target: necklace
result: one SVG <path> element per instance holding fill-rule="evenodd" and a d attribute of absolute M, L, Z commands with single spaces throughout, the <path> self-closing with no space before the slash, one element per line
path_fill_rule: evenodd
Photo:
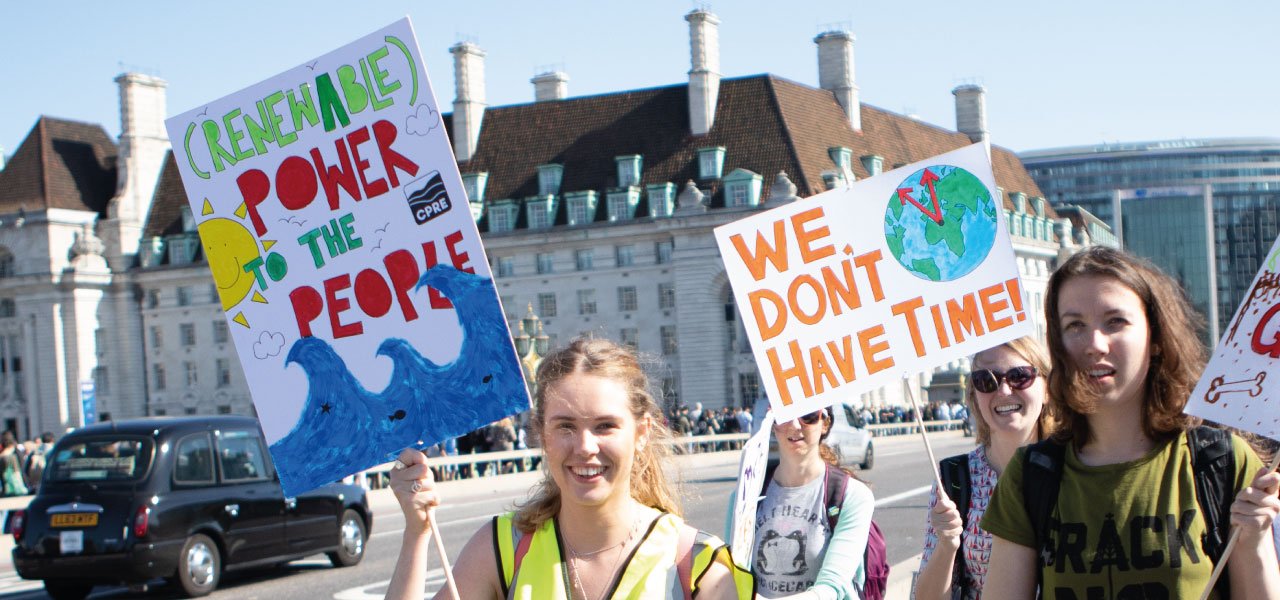
<path fill-rule="evenodd" d="M 626 538 L 615 544 L 593 551 L 585 553 L 580 553 L 573 548 L 566 539 L 564 543 L 570 554 L 568 565 L 573 585 L 582 600 L 590 600 L 578 573 L 579 567 L 574 563 L 584 558 L 588 558 L 619 547 L 623 549 L 631 542 L 639 528 L 640 519 L 634 516 L 634 504 L 632 508 L 633 516 L 633 522 L 631 530 Z M 624 552 L 619 551 L 609 572 L 612 576 L 617 570 Z"/>

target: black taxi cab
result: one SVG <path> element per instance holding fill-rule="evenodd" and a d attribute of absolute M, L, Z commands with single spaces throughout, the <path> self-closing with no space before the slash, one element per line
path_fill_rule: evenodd
<path fill-rule="evenodd" d="M 203 596 L 216 588 L 223 571 L 285 562 L 313 554 L 326 553 L 334 566 L 351 566 L 362 560 L 373 517 L 363 487 L 335 483 L 290 499 L 284 496 L 256 419 L 244 417 L 153 418 L 96 424 L 68 433 L 49 453 L 40 490 L 26 509 L 9 522 L 15 540 L 14 567 L 22 578 L 42 580 L 49 595 L 56 600 L 85 598 L 96 585 L 136 585 L 167 577 L 187 596 Z"/>

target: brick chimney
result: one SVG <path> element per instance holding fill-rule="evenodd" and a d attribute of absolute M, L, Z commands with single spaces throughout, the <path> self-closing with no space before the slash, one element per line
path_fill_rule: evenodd
<path fill-rule="evenodd" d="M 818 47 L 819 79 L 821 89 L 831 91 L 844 111 L 853 130 L 860 132 L 861 128 L 859 95 L 854 76 L 853 35 L 847 31 L 828 31 L 817 36 L 814 41 Z"/>
<path fill-rule="evenodd" d="M 167 82 L 160 78 L 138 73 L 124 73 L 115 78 L 119 91 L 121 130 L 119 144 L 117 193 L 108 206 L 107 217 L 99 226 L 99 234 L 105 246 L 103 254 L 113 269 L 127 268 L 131 256 L 137 254 L 143 225 L 147 217 L 167 152 L 171 148 L 165 127 Z"/>
<path fill-rule="evenodd" d="M 460 42 L 449 49 L 454 56 L 456 96 L 454 103 L 453 121 L 454 151 L 457 161 L 461 163 L 469 161 L 475 153 L 485 108 L 484 53 L 476 44 L 469 42 Z"/>
<path fill-rule="evenodd" d="M 704 135 L 709 132 L 714 122 L 716 107 L 721 76 L 720 70 L 718 34 L 719 18 L 711 12 L 699 9 L 687 14 L 685 19 L 690 25 L 691 67 L 689 74 L 688 99 L 691 134 L 696 135 Z"/>
<path fill-rule="evenodd" d="M 988 134 L 986 127 L 985 108 L 985 88 L 980 85 L 970 84 L 957 87 L 952 92 L 955 97 L 956 127 L 958 132 L 968 135 L 971 141 L 976 143 L 987 140 Z"/>
<path fill-rule="evenodd" d="M 556 70 L 543 73 L 531 79 L 535 89 L 535 101 L 540 102 L 560 100 L 567 98 L 567 89 L 568 75 L 561 71 Z"/>

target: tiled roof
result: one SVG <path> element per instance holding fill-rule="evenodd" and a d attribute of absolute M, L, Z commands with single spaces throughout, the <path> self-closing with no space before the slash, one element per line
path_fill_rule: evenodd
<path fill-rule="evenodd" d="M 554 163 L 564 165 L 561 193 L 592 190 L 602 194 L 617 184 L 615 156 L 638 154 L 643 157 L 642 185 L 670 182 L 682 189 L 689 179 L 713 193 L 711 207 L 724 206 L 715 181 L 698 181 L 697 150 L 706 147 L 725 147 L 723 175 L 742 168 L 763 176 L 762 203 L 778 171 L 786 171 L 802 197 L 826 191 L 821 172 L 836 168 L 826 149 L 839 145 L 852 149 L 854 175 L 861 179 L 870 176 L 858 158 L 865 155 L 881 155 L 885 170 L 970 145 L 968 136 L 863 104 L 861 133 L 853 131 L 832 93 L 768 75 L 722 80 L 714 125 L 704 137 L 690 134 L 686 84 L 553 101 L 487 108 L 473 159 L 458 166 L 463 173 L 488 172 L 485 200 L 522 199 L 538 194 L 537 166 Z M 179 207 L 187 202 L 172 158 L 167 158 L 145 230 L 147 237 L 181 232 Z M 1024 192 L 1029 198 L 1044 196 L 1013 152 L 995 146 L 991 149 L 996 183 L 1006 191 L 1005 208 L 1012 210 L 1011 193 Z M 607 202 L 598 203 L 596 221 L 605 219 Z M 637 214 L 648 215 L 647 199 L 642 199 Z M 564 203 L 554 223 L 566 223 Z M 444 114 L 447 130 L 452 137 L 451 115 Z M 526 218 L 522 210 L 516 225 L 523 228 Z"/>
<path fill-rule="evenodd" d="M 464 173 L 487 172 L 486 200 L 523 199 L 538 193 L 536 166 L 553 163 L 564 165 L 561 193 L 595 189 L 599 194 L 618 184 L 614 157 L 635 154 L 643 155 L 642 185 L 671 182 L 682 188 L 686 181 L 697 179 L 697 148 L 720 146 L 726 148 L 723 174 L 742 168 L 762 175 L 765 200 L 776 173 L 786 171 L 802 197 L 826 191 L 821 172 L 835 168 L 827 148 L 840 146 L 852 149 L 854 175 L 862 179 L 870 175 L 858 158 L 865 155 L 881 155 L 885 170 L 970 145 L 969 137 L 864 104 L 861 108 L 863 131 L 853 132 L 832 93 L 768 75 L 722 80 L 714 124 L 706 136 L 690 135 L 686 85 L 486 109 L 475 156 L 460 167 Z M 991 151 L 997 184 L 1006 190 L 1006 208 L 1013 209 L 1007 193 L 1022 192 L 1033 198 L 1043 195 L 1013 152 L 996 147 Z M 721 206 L 723 201 L 717 193 L 710 205 Z M 714 182 L 699 182 L 699 187 L 714 189 Z M 643 201 L 637 214 L 649 214 Z M 556 222 L 565 223 L 563 208 Z M 603 217 L 606 203 L 597 205 Z"/>
<path fill-rule="evenodd" d="M 150 210 L 144 225 L 143 238 L 166 236 L 183 232 L 182 215 L 181 208 L 188 205 L 188 199 L 171 149 L 166 154 L 159 180 L 152 199 Z"/>
<path fill-rule="evenodd" d="M 116 190 L 117 177 L 116 162 L 118 152 L 116 144 L 99 125 L 41 117 L 0 174 L 0 212 L 16 212 L 21 208 L 27 210 L 41 210 L 53 208 L 93 211 L 103 215 Z"/>

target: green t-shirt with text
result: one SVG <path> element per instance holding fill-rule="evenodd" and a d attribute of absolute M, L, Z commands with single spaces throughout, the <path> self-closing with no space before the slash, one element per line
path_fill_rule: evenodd
<path fill-rule="evenodd" d="M 1055 564 L 1042 569 L 1045 600 L 1104 600 L 1198 598 L 1208 582 L 1214 565 L 1202 552 L 1201 539 L 1206 526 L 1198 507 L 1186 433 L 1134 461 L 1102 466 L 1086 466 L 1078 460 L 1074 447 L 1068 446 L 1058 501 L 1050 519 L 1049 538 L 1055 550 Z M 1031 521 L 1022 499 L 1024 448 L 1017 451 L 999 480 L 981 527 L 993 535 L 1029 548 L 1035 545 Z M 1232 435 L 1236 471 L 1234 489 L 1228 492 L 1232 498 L 1248 484 L 1263 464 L 1244 440 Z"/>

